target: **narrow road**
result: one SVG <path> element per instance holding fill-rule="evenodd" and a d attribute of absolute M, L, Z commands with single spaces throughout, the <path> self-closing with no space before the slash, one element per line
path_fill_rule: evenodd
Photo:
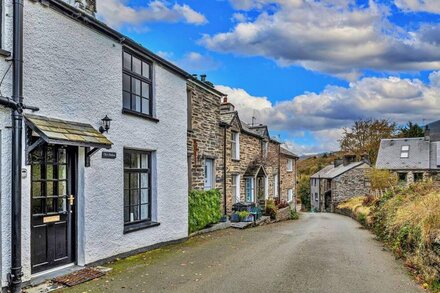
<path fill-rule="evenodd" d="M 424 292 L 412 280 L 401 263 L 395 260 L 391 253 L 383 250 L 381 243 L 374 240 L 374 236 L 350 218 L 332 214 L 302 214 L 300 220 L 280 223 L 242 231 L 229 229 L 194 238 L 187 242 L 144 254 L 112 264 L 113 272 L 98 281 L 93 281 L 65 291 L 70 292 L 261 292 L 363 292 L 367 293 L 376 292 Z"/>

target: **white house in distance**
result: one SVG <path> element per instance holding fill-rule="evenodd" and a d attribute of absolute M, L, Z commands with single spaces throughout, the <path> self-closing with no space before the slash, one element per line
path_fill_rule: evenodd
<path fill-rule="evenodd" d="M 188 234 L 186 119 L 187 99 L 186 80 L 190 75 L 93 18 L 94 1 L 85 1 L 83 11 L 60 0 L 31 1 L 24 0 L 24 98 L 26 104 L 40 109 L 35 113 L 25 109 L 23 126 L 22 205 L 22 250 L 23 282 L 50 270 L 72 265 L 83 266 L 116 256 L 146 249 L 157 244 L 171 242 L 186 238 Z M 0 267 L 2 288 L 7 286 L 11 263 L 11 109 L 0 106 L 1 193 L 0 218 L 2 231 L 0 241 L 1 250 Z M 8 51 L 12 52 L 12 0 L 3 0 L 0 70 L 1 75 L 6 73 L 10 64 Z M 2 96 L 11 97 L 12 75 L 8 73 L 1 87 Z M 106 117 L 112 119 L 108 130 L 101 120 Z"/>

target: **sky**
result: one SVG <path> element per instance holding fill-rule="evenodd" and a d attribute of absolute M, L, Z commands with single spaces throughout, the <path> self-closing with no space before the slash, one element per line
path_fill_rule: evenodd
<path fill-rule="evenodd" d="M 242 120 L 249 123 L 255 115 L 257 123 L 268 124 L 271 135 L 279 138 L 291 149 L 299 154 L 310 154 L 338 150 L 342 131 L 358 119 L 388 119 L 402 125 L 410 121 L 424 124 L 440 119 L 440 0 L 173 0 L 98 0 L 98 18 L 110 26 L 129 36 L 149 49 L 191 73 L 208 75 L 208 80 L 214 83 L 217 89 L 225 93 L 236 107 Z"/>

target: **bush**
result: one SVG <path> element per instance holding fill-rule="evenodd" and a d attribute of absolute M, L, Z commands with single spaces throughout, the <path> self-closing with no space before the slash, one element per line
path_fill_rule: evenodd
<path fill-rule="evenodd" d="M 270 216 L 274 221 L 276 218 L 277 210 L 278 210 L 276 206 L 274 201 L 271 199 L 266 202 L 265 215 Z"/>
<path fill-rule="evenodd" d="M 311 210 L 310 188 L 311 190 L 310 182 L 310 178 L 309 176 L 305 176 L 299 179 L 299 194 L 301 201 L 302 204 L 306 212 Z"/>
<path fill-rule="evenodd" d="M 241 221 L 245 220 L 250 214 L 248 211 L 244 210 L 245 211 L 241 211 L 237 213 L 239 216 Z"/>
<path fill-rule="evenodd" d="M 364 226 L 368 225 L 367 224 L 367 219 L 365 214 L 363 213 L 359 213 L 357 216 L 357 221 L 363 225 Z"/>
<path fill-rule="evenodd" d="M 209 225 L 214 224 L 219 222 L 222 216 L 221 209 L 221 195 L 218 190 L 200 191 L 193 190 L 189 194 L 189 232 L 192 233 L 199 230 L 203 229 Z"/>
<path fill-rule="evenodd" d="M 299 215 L 295 210 L 291 210 L 291 219 L 293 220 L 297 220 L 299 219 Z"/>
<path fill-rule="evenodd" d="M 277 209 L 281 209 L 284 208 L 289 207 L 289 203 L 285 200 L 276 199 L 275 202 L 275 206 L 276 204 Z"/>

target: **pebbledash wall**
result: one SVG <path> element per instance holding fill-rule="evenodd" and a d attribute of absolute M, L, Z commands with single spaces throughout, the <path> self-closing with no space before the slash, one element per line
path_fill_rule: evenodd
<path fill-rule="evenodd" d="M 84 148 L 79 148 L 79 188 L 77 196 L 78 224 L 77 263 L 82 265 L 155 244 L 185 238 L 187 234 L 187 197 L 188 183 L 187 179 L 186 94 L 186 80 L 155 63 L 153 69 L 154 107 L 158 123 L 132 116 L 122 114 L 122 45 L 106 36 L 95 31 L 37 2 L 24 0 L 24 94 L 26 103 L 41 108 L 37 115 L 88 123 L 98 128 L 105 114 L 113 119 L 110 130 L 106 135 L 114 144 L 111 151 L 118 153 L 115 160 L 101 160 L 101 151 L 93 155 L 90 168 L 84 168 Z M 154 151 L 152 171 L 153 220 L 160 222 L 159 226 L 124 234 L 123 203 L 123 147 Z M 11 146 L 10 111 L 0 107 L 1 159 L 1 265 L 2 287 L 7 285 L 6 276 L 10 269 L 10 186 Z M 28 175 L 23 180 L 22 262 L 25 281 L 31 279 L 30 258 L 30 166 L 23 165 Z M 12 50 L 12 0 L 4 1 L 3 49 Z M 3 95 L 10 96 L 11 78 L 10 73 L 1 87 Z M 0 59 L 0 73 L 4 73 L 9 65 L 5 58 Z"/>

